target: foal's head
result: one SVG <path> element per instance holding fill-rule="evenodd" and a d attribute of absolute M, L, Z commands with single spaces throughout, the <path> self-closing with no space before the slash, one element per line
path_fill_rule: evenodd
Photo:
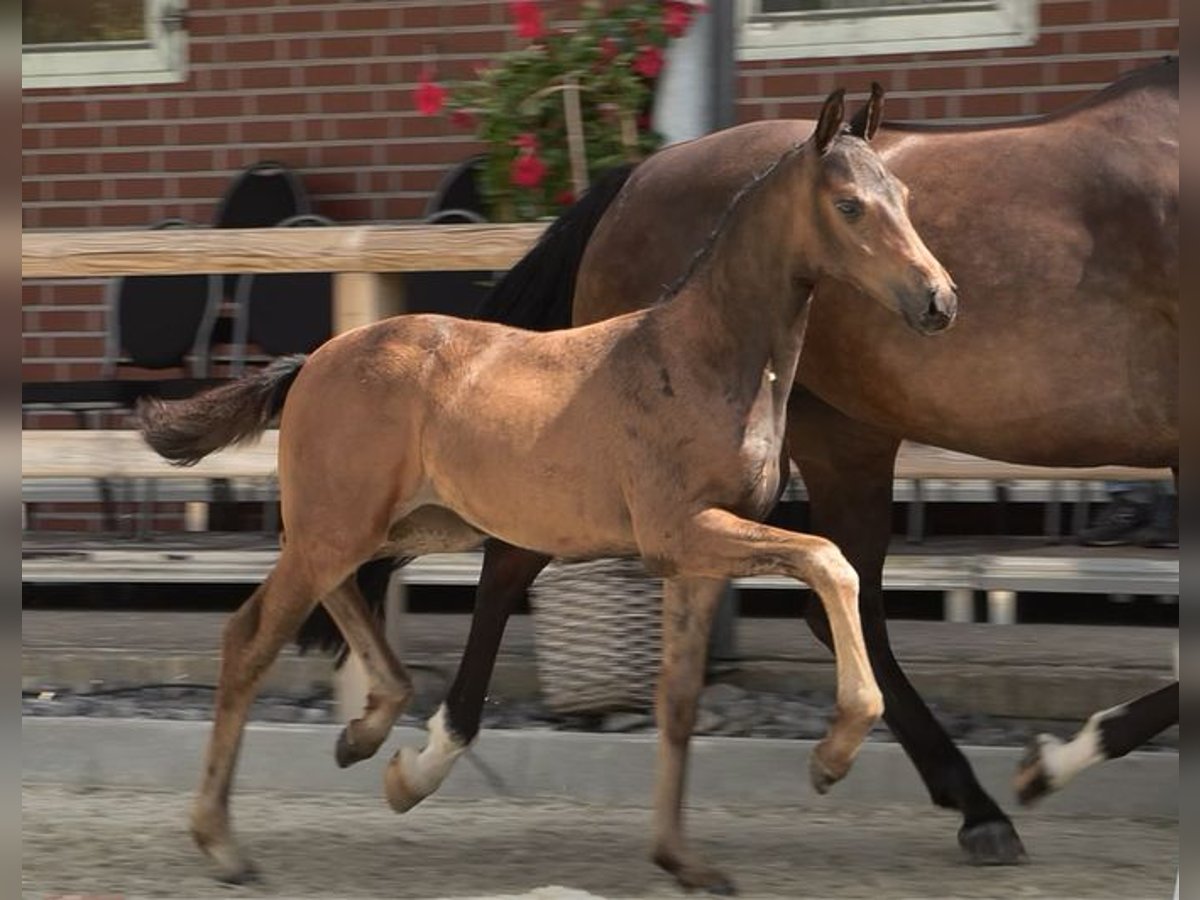
<path fill-rule="evenodd" d="M 907 212 L 908 189 L 886 167 L 868 143 L 878 128 L 882 112 L 882 89 L 874 84 L 869 102 L 848 128 L 843 128 L 844 90 L 835 91 L 825 102 L 801 172 L 799 189 L 813 215 L 800 217 L 803 245 L 817 249 L 809 259 L 816 272 L 852 284 L 884 305 L 902 314 L 910 326 L 925 334 L 948 328 L 955 316 L 957 304 L 954 282 L 914 229 Z"/>

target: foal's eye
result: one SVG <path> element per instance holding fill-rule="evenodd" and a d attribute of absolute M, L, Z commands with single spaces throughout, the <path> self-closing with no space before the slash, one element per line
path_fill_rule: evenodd
<path fill-rule="evenodd" d="M 837 209 L 847 217 L 851 219 L 857 218 L 862 213 L 863 209 L 862 203 L 859 200 L 851 198 L 838 199 L 835 204 Z"/>

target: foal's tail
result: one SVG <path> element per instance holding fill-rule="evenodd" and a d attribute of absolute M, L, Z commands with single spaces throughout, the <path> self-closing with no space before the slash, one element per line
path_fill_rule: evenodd
<path fill-rule="evenodd" d="M 277 359 L 266 368 L 233 382 L 183 400 L 171 401 L 144 399 L 139 402 L 136 413 L 143 439 L 159 454 L 178 466 L 192 466 L 206 456 L 222 448 L 256 439 L 280 413 L 289 389 L 307 358 L 303 355 L 295 355 Z"/>
<path fill-rule="evenodd" d="M 568 328 L 571 324 L 572 301 L 575 290 L 576 277 L 586 247 L 599 221 L 618 195 L 635 168 L 635 164 L 624 164 L 605 172 L 593 183 L 581 199 L 566 210 L 550 225 L 532 249 L 508 271 L 483 300 L 473 317 L 536 331 L 547 331 Z"/>

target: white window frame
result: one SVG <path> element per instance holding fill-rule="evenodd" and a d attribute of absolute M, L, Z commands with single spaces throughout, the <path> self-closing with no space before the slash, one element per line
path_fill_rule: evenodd
<path fill-rule="evenodd" d="M 886 6 L 846 14 L 832 11 L 763 14 L 760 0 L 737 0 L 737 55 L 740 60 L 866 56 L 880 54 L 930 52 L 1025 46 L 1036 42 L 1038 27 L 1038 0 L 948 0 L 931 8 Z"/>
<path fill-rule="evenodd" d="M 22 88 L 84 87 L 177 82 L 186 78 L 187 40 L 182 17 L 186 7 L 186 0 L 144 0 L 146 31 L 146 40 L 126 41 L 62 43 L 22 47 Z"/>

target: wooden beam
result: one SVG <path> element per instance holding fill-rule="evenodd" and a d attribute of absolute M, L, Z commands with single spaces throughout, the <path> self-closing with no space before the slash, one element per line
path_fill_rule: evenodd
<path fill-rule="evenodd" d="M 507 269 L 523 255 L 542 233 L 546 224 L 540 223 L 373 226 L 339 226 L 319 228 L 204 229 L 123 231 L 24 232 L 22 236 L 22 278 L 99 277 L 123 275 L 261 272 L 384 272 Z"/>

